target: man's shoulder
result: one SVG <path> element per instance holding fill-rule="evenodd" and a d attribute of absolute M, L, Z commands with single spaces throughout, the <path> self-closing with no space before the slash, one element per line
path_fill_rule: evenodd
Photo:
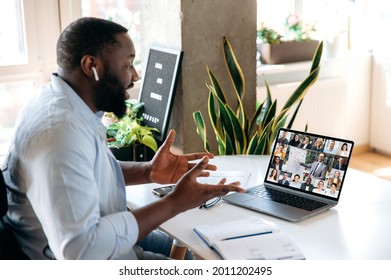
<path fill-rule="evenodd" d="M 54 91 L 49 84 L 41 88 L 41 90 L 34 96 L 23 110 L 19 118 L 18 125 L 16 129 L 17 133 L 17 141 L 28 142 L 34 139 L 41 139 L 38 141 L 47 142 L 53 141 L 54 138 L 62 137 L 71 138 L 80 141 L 82 137 L 90 139 L 91 135 L 93 134 L 88 123 L 75 109 L 70 103 L 65 96 Z"/>

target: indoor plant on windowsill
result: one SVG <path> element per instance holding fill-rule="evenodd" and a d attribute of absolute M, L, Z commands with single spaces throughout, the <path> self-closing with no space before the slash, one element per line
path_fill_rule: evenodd
<path fill-rule="evenodd" d="M 119 119 L 112 113 L 105 113 L 102 119 L 113 117 L 111 124 L 106 123 L 106 132 L 108 139 L 108 146 L 118 160 L 139 161 L 145 161 L 151 159 L 157 150 L 157 143 L 153 135 L 153 131 L 159 131 L 155 128 L 140 125 L 141 119 L 136 116 L 139 111 L 143 106 L 143 103 L 135 100 L 126 100 L 127 109 L 126 114 L 123 118 Z"/>
<path fill-rule="evenodd" d="M 312 33 L 316 31 L 314 25 L 304 25 L 299 15 L 291 15 L 286 18 L 284 26 L 285 26 L 285 37 L 273 29 L 269 28 L 263 24 L 257 32 L 258 50 L 261 55 L 260 59 L 263 64 L 277 64 L 311 60 L 318 45 L 319 41 L 311 39 Z"/>
<path fill-rule="evenodd" d="M 223 52 L 228 73 L 233 85 L 234 91 L 231 95 L 234 95 L 235 107 L 231 106 L 228 102 L 226 93 L 221 87 L 217 79 L 209 67 L 206 68 L 211 82 L 207 86 L 209 90 L 208 109 L 211 124 L 216 138 L 218 151 L 218 155 L 247 154 L 257 154 L 266 155 L 270 154 L 270 148 L 276 136 L 278 129 L 284 127 L 291 128 L 305 95 L 311 86 L 315 83 L 318 78 L 323 47 L 323 42 L 320 42 L 313 57 L 311 69 L 309 74 L 290 96 L 280 112 L 278 113 L 276 109 L 277 105 L 277 100 L 272 100 L 269 84 L 265 81 L 267 92 L 266 98 L 256 110 L 255 114 L 249 119 L 248 115 L 243 105 L 243 99 L 245 95 L 245 78 L 231 46 L 226 37 L 223 37 Z M 195 111 L 193 115 L 197 131 L 203 142 L 205 151 L 211 152 L 207 136 L 207 129 L 201 111 Z M 288 123 L 288 113 L 293 111 L 290 119 Z"/>

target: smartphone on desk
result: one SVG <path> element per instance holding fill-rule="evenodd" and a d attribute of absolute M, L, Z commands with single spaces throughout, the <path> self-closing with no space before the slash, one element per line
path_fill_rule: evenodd
<path fill-rule="evenodd" d="M 163 197 L 172 191 L 175 186 L 176 185 L 169 185 L 165 186 L 159 187 L 152 189 L 152 193 L 158 196 L 159 197 Z"/>

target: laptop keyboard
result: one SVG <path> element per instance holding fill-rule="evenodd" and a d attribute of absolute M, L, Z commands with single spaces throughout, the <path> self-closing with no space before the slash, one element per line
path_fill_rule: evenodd
<path fill-rule="evenodd" d="M 246 193 L 274 201 L 286 204 L 291 206 L 309 211 L 312 211 L 327 205 L 326 203 L 316 201 L 306 198 L 292 194 L 272 189 L 273 188 L 268 188 L 263 185 L 259 185 L 251 188 L 246 191 Z"/>

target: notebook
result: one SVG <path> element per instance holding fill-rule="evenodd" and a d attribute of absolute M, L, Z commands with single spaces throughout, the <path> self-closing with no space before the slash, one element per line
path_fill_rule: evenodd
<path fill-rule="evenodd" d="M 327 210 L 337 205 L 342 192 L 348 166 L 354 144 L 351 140 L 344 139 L 283 128 L 278 131 L 274 144 L 263 184 L 248 188 L 245 193 L 232 193 L 223 197 L 224 200 L 233 204 L 294 222 L 302 220 Z"/>

